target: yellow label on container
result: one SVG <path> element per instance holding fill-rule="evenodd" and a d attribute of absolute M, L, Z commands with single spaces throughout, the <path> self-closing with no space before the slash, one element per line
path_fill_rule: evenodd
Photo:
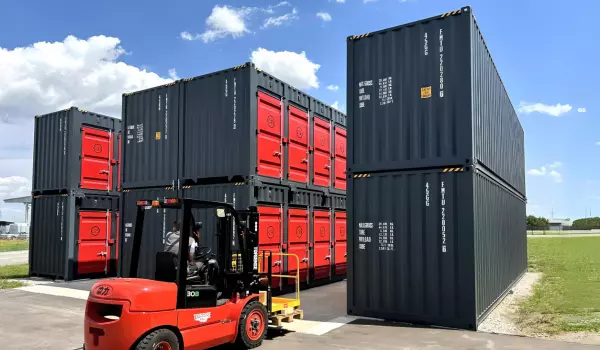
<path fill-rule="evenodd" d="M 156 132 L 155 137 L 156 140 L 160 140 L 161 138 L 161 132 Z"/>
<path fill-rule="evenodd" d="M 421 97 L 422 99 L 426 98 L 430 98 L 432 95 L 431 86 L 426 86 L 428 87 L 422 87 L 421 90 Z"/>

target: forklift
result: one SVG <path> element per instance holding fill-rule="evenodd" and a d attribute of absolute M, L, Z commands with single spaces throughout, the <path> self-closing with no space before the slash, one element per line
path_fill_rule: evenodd
<path fill-rule="evenodd" d="M 234 344 L 237 348 L 250 349 L 260 346 L 264 340 L 269 323 L 282 310 L 299 310 L 299 292 L 295 299 L 277 298 L 274 306 L 271 290 L 272 281 L 273 251 L 258 252 L 259 221 L 257 208 L 253 207 L 241 212 L 226 203 L 183 198 L 166 198 L 159 200 L 138 200 L 129 278 L 112 278 L 99 281 L 92 287 L 87 301 L 84 322 L 84 349 L 124 349 L 147 350 L 205 349 L 224 344 Z M 178 255 L 170 251 L 156 252 L 155 279 L 137 278 L 140 251 L 145 211 L 158 208 L 179 210 L 183 213 L 179 241 Z M 188 258 L 191 231 L 201 223 L 195 221 L 192 210 L 204 209 L 215 214 L 216 222 L 217 250 L 214 254 L 211 247 L 200 247 L 194 258 Z"/>

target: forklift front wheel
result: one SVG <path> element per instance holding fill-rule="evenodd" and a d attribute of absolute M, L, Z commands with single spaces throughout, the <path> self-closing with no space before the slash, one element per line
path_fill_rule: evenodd
<path fill-rule="evenodd" d="M 267 311 L 263 304 L 255 300 L 256 301 L 250 301 L 243 309 L 238 327 L 238 332 L 237 343 L 241 348 L 250 349 L 255 348 L 261 345 L 266 335 L 268 324 Z"/>
<path fill-rule="evenodd" d="M 170 330 L 162 328 L 164 329 L 158 329 L 150 333 L 138 342 L 135 348 L 137 350 L 179 350 L 179 344 L 177 336 Z"/>

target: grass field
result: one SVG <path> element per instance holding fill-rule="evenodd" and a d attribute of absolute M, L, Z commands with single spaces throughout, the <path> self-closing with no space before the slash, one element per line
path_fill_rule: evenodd
<path fill-rule="evenodd" d="M 558 238 L 528 239 L 529 270 L 544 273 L 540 285 L 535 286 L 532 297 L 520 304 L 519 322 L 524 329 L 529 331 L 549 333 L 588 331 L 595 332 L 600 332 L 600 237 L 583 237 L 579 238 Z"/>
<path fill-rule="evenodd" d="M 0 240 L 0 252 L 8 252 L 13 251 L 28 250 L 29 248 L 29 240 Z"/>
<path fill-rule="evenodd" d="M 23 283 L 14 281 L 10 281 L 7 279 L 19 278 L 23 278 L 28 276 L 29 269 L 28 264 L 21 264 L 17 265 L 0 266 L 0 289 L 13 288 L 20 287 L 24 285 Z"/>

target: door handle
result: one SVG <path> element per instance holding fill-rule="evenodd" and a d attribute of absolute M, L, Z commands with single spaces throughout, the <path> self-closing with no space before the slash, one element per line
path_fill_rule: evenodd
<path fill-rule="evenodd" d="M 105 256 L 106 254 L 106 252 L 101 252 L 96 255 L 98 256 Z"/>
<path fill-rule="evenodd" d="M 330 165 L 325 165 L 324 168 L 326 169 L 330 169 L 331 168 Z"/>
<path fill-rule="evenodd" d="M 331 256 L 329 255 L 327 256 L 325 256 L 324 259 L 326 260 L 330 260 L 331 258 Z"/>
<path fill-rule="evenodd" d="M 274 156 L 279 157 L 281 156 L 281 152 L 274 152 Z"/>
<path fill-rule="evenodd" d="M 109 174 L 109 171 L 107 170 L 100 170 L 99 173 L 102 174 Z"/>
<path fill-rule="evenodd" d="M 306 163 L 307 164 L 308 163 L 308 159 L 302 159 L 301 163 Z"/>
<path fill-rule="evenodd" d="M 345 259 L 347 257 L 347 253 L 345 253 L 344 256 Z"/>
<path fill-rule="evenodd" d="M 308 258 L 304 258 L 300 261 L 302 262 L 305 263 L 303 262 L 308 262 Z"/>
<path fill-rule="evenodd" d="M 283 261 L 278 260 L 280 261 L 275 261 L 273 264 L 273 266 L 277 266 L 281 265 L 281 262 Z"/>

